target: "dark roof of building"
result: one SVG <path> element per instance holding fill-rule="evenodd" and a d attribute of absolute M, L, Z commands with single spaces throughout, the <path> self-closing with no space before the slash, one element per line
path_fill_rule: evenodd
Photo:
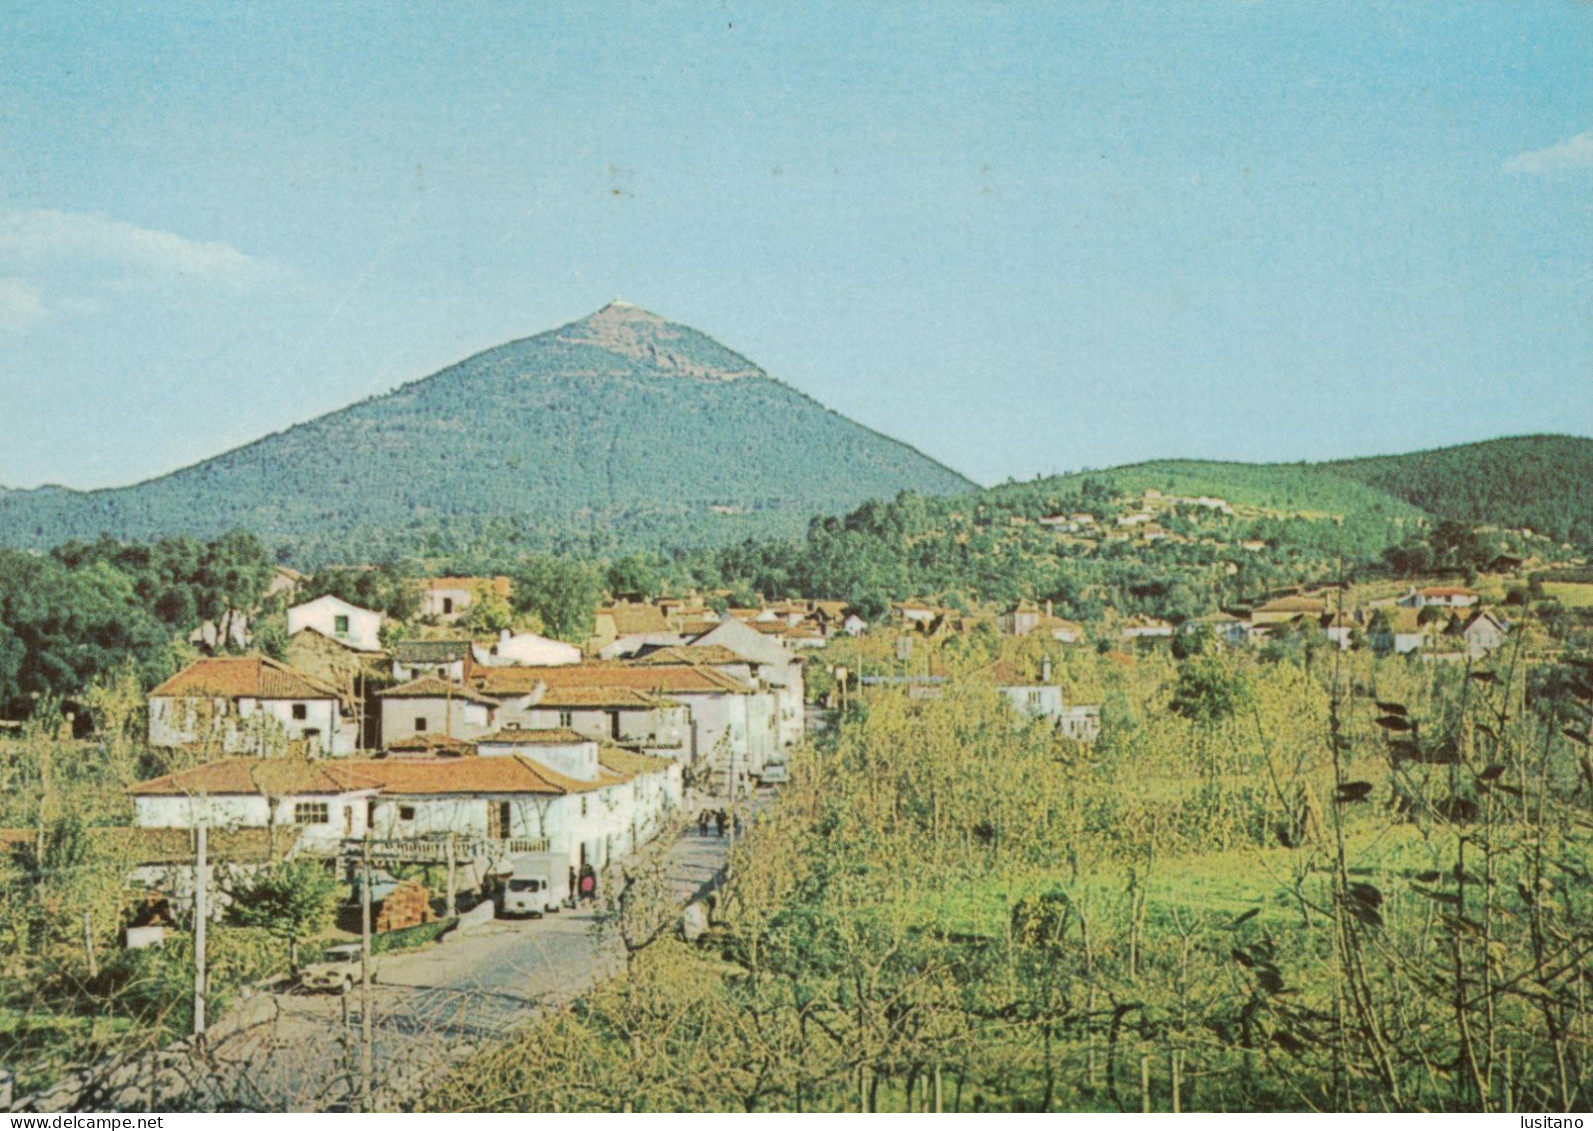
<path fill-rule="evenodd" d="M 419 664 L 436 664 L 457 662 L 469 658 L 472 641 L 468 639 L 411 639 L 393 642 L 391 649 L 395 662 L 406 665 Z"/>

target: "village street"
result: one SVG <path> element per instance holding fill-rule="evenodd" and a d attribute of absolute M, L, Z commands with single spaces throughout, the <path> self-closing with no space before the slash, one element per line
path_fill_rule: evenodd
<path fill-rule="evenodd" d="M 599 940 L 592 911 L 566 911 L 537 920 L 492 921 L 421 950 L 381 955 L 373 1000 L 372 1085 L 374 1106 L 385 1111 L 400 1108 L 455 1063 L 546 1007 L 568 1003 L 620 962 L 618 940 Z M 360 990 L 345 997 L 288 990 L 256 993 L 209 1027 L 207 1056 L 168 1050 L 158 1070 L 146 1059 L 112 1068 L 88 1093 L 71 1080 L 34 1100 L 39 1110 L 58 1111 L 77 1107 L 185 1110 L 347 1110 L 359 1106 L 362 1056 Z M 668 879 L 682 905 L 716 883 L 729 853 L 729 838 L 697 835 L 694 827 L 667 848 Z"/>
<path fill-rule="evenodd" d="M 541 1007 L 567 1003 L 614 969 L 621 958 L 616 940 L 599 940 L 592 911 L 566 911 L 537 920 L 493 922 L 418 952 L 382 955 L 374 997 L 372 1075 L 376 1107 L 390 1110 L 409 1100 L 447 1066 L 529 1018 Z M 212 1051 L 232 1089 L 243 1079 L 257 1096 L 237 1095 L 245 1106 L 318 1110 L 353 1105 L 359 1094 L 361 1021 L 358 989 L 347 998 L 289 992 L 260 996 L 213 1030 Z M 691 831 L 669 846 L 667 864 L 670 882 L 683 905 L 715 882 L 728 855 L 728 840 Z"/>

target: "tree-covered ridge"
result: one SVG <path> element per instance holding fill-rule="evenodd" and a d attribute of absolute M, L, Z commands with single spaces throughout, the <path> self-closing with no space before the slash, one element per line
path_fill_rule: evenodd
<path fill-rule="evenodd" d="M 636 546 L 696 545 L 799 532 L 813 513 L 833 513 L 904 489 L 935 495 L 969 489 L 972 483 L 915 450 L 832 413 L 704 335 L 633 309 L 611 307 L 581 322 L 484 352 L 422 380 L 141 485 L 85 493 L 51 489 L 0 495 L 0 543 L 36 548 L 108 534 L 144 540 L 178 533 L 211 538 L 241 525 L 304 564 L 372 557 L 371 543 L 384 553 L 420 553 L 457 520 L 470 532 L 504 522 L 520 548 L 610 552 Z"/>
<path fill-rule="evenodd" d="M 1021 492 L 1035 488 L 1062 491 L 1086 480 L 1104 481 L 1130 493 L 1158 490 L 1170 496 L 1221 498 L 1234 505 L 1289 514 L 1330 515 L 1352 519 L 1368 514 L 1415 520 L 1424 517 L 1422 509 L 1373 486 L 1307 464 L 1254 464 L 1224 461 L 1186 460 L 1157 460 L 1096 471 L 1086 471 L 1026 484 L 1017 484 L 995 489 L 999 492 Z"/>
<path fill-rule="evenodd" d="M 1586 547 L 1593 544 L 1593 496 L 1586 488 L 1593 479 L 1593 439 L 1558 434 L 1506 438 L 1415 453 L 1341 461 L 1316 466 L 1389 492 L 1437 516 L 1464 522 L 1529 528 L 1558 540 Z"/>
<path fill-rule="evenodd" d="M 682 558 L 694 567 L 686 580 L 704 585 L 729 584 L 747 593 L 845 598 L 873 616 L 907 595 L 938 599 L 957 607 L 1007 607 L 1023 599 L 1050 599 L 1062 616 L 1091 621 L 1111 611 L 1180 620 L 1251 603 L 1280 588 L 1394 573 L 1407 577 L 1433 568 L 1458 573 L 1486 568 L 1497 559 L 1556 561 L 1560 552 L 1544 539 L 1506 530 L 1482 530 L 1428 513 L 1380 489 L 1310 464 L 1260 465 L 1198 461 L 1162 461 L 1006 484 L 977 494 L 927 499 L 906 494 L 889 503 L 870 502 L 845 517 L 815 519 L 802 543 L 757 542 Z"/>
<path fill-rule="evenodd" d="M 1280 586 L 1338 579 L 1358 568 L 1380 569 L 1383 549 L 1406 542 L 1428 522 L 1421 512 L 1376 491 L 1329 477 L 1323 494 L 1309 494 L 1313 473 L 1289 468 L 1277 477 L 1282 485 L 1270 493 L 1258 485 L 1272 470 L 1239 465 L 1234 479 L 1218 473 L 1224 465 L 1204 465 L 1203 478 L 1179 477 L 1179 463 L 1129 469 L 1121 482 L 1113 472 L 1070 475 L 1004 486 L 976 494 L 932 499 L 905 494 L 890 503 L 868 503 L 843 518 L 815 518 L 804 541 L 749 543 L 696 556 L 695 580 L 768 595 L 800 595 L 848 600 L 872 616 L 906 595 L 940 598 L 955 605 L 1005 607 L 1024 599 L 1052 599 L 1059 614 L 1090 621 L 1107 613 L 1147 614 L 1179 620 L 1255 599 Z M 1197 481 L 1207 494 L 1221 487 L 1233 512 L 1173 501 L 1168 486 L 1194 490 Z M 1042 520 L 1086 514 L 1092 521 L 1076 532 Z M 1235 502 L 1241 496 L 1281 503 L 1293 495 L 1290 508 Z M 1118 522 L 1143 513 L 1153 521 L 1125 527 Z M 1147 502 L 1145 491 L 1151 482 L 1164 497 Z M 1331 510 L 1350 501 L 1360 509 Z"/>

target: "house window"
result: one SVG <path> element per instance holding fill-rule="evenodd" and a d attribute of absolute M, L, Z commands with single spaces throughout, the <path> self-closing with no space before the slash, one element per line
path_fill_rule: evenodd
<path fill-rule="evenodd" d="M 1027 694 L 1030 707 L 1035 708 L 1039 708 L 1041 704 L 1041 692 L 1037 690 L 1030 690 Z"/>
<path fill-rule="evenodd" d="M 426 717 L 416 717 L 414 721 L 414 726 L 416 734 L 425 732 L 428 728 L 427 725 L 428 721 Z"/>
<path fill-rule="evenodd" d="M 308 716 L 308 708 L 307 704 L 299 703 L 294 703 L 291 708 L 292 719 L 296 721 L 306 721 Z"/>
<path fill-rule="evenodd" d="M 443 606 L 443 612 L 445 615 L 454 613 L 454 602 L 452 598 L 443 598 L 442 604 Z"/>
<path fill-rule="evenodd" d="M 339 615 L 334 617 L 334 630 L 337 635 L 346 635 L 349 631 L 350 624 L 348 615 Z"/>
<path fill-rule="evenodd" d="M 573 712 L 569 711 L 560 711 L 558 717 L 558 726 L 565 728 L 570 728 L 573 724 Z"/>
<path fill-rule="evenodd" d="M 583 817 L 587 815 L 588 807 L 588 798 L 582 795 L 581 802 L 581 814 Z"/>
<path fill-rule="evenodd" d="M 416 808 L 412 805 L 401 805 L 398 809 L 398 816 L 401 821 L 414 821 L 416 814 Z"/>
<path fill-rule="evenodd" d="M 300 825 L 325 825 L 330 823 L 329 806 L 327 802 L 295 802 L 294 807 L 294 823 Z"/>
<path fill-rule="evenodd" d="M 449 669 L 446 667 L 439 667 L 436 671 L 437 678 L 445 680 L 449 678 Z"/>

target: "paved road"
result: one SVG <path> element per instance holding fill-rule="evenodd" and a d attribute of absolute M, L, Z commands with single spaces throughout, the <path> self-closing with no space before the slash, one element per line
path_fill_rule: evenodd
<path fill-rule="evenodd" d="M 618 940 L 600 938 L 592 911 L 564 911 L 540 920 L 496 921 L 423 950 L 382 956 L 372 997 L 374 1098 L 378 1109 L 398 1109 L 449 1066 L 550 1006 L 569 1002 L 618 966 L 621 958 Z M 92 1101 L 68 1084 L 36 1100 L 38 1110 L 109 1109 L 226 1110 L 345 1110 L 359 1107 L 361 1051 L 361 992 L 343 997 L 288 992 L 255 994 L 211 1027 L 205 1056 L 179 1050 L 104 1069 Z M 728 840 L 699 837 L 693 829 L 666 849 L 667 878 L 683 904 L 715 884 L 728 854 Z"/>

